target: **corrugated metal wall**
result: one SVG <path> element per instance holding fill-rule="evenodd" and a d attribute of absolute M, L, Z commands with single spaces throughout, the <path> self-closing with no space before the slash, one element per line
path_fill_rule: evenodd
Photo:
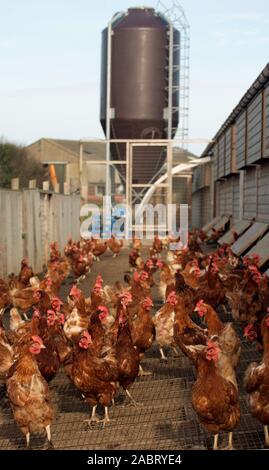
<path fill-rule="evenodd" d="M 245 173 L 244 184 L 244 219 L 251 219 L 256 218 L 257 210 L 257 177 L 256 166 L 248 169 Z"/>
<path fill-rule="evenodd" d="M 225 176 L 225 134 L 223 134 L 220 138 L 218 145 L 218 154 L 219 158 L 218 169 L 218 178 L 221 178 Z"/>
<path fill-rule="evenodd" d="M 177 205 L 176 220 L 176 224 L 178 228 L 180 225 L 180 204 L 189 204 L 189 221 L 191 224 L 191 218 L 190 220 L 191 212 L 190 214 L 191 208 L 191 196 L 192 198 L 191 189 L 191 176 L 174 176 L 172 180 L 172 184 L 173 198 L 172 203 Z"/>
<path fill-rule="evenodd" d="M 232 168 L 232 129 L 231 127 L 226 131 L 225 136 L 225 175 L 230 175 Z"/>
<path fill-rule="evenodd" d="M 255 162 L 261 158 L 262 144 L 262 107 L 263 103 L 262 98 L 262 93 L 260 93 L 250 104 L 248 107 L 247 116 L 247 164 L 251 164 Z"/>
<path fill-rule="evenodd" d="M 236 165 L 238 170 L 244 167 L 245 166 L 246 144 L 246 111 L 245 111 L 241 113 L 236 122 L 237 135 L 236 144 Z"/>
<path fill-rule="evenodd" d="M 239 190 L 239 175 L 233 175 L 225 180 L 216 182 L 215 189 L 215 215 L 225 215 L 232 216 L 232 220 L 235 222 L 239 220 L 239 207 L 240 203 Z"/>
<path fill-rule="evenodd" d="M 12 272 L 19 273 L 21 259 L 25 256 L 28 258 L 35 272 L 41 272 L 45 263 L 47 262 L 49 251 L 49 243 L 52 241 L 58 241 L 62 250 L 69 235 L 78 240 L 80 236 L 80 197 L 76 195 L 50 194 L 41 192 L 37 190 L 13 191 L 7 190 L 0 190 L 0 221 L 1 225 L 0 238 L 0 277 L 5 277 Z"/>
<path fill-rule="evenodd" d="M 203 226 L 202 222 L 201 209 L 201 196 L 200 191 L 195 193 L 192 196 L 192 227 L 195 228 L 199 228 Z"/>
<path fill-rule="evenodd" d="M 269 85 L 265 90 L 264 99 L 264 103 L 265 107 L 264 111 L 265 115 L 264 136 L 264 157 L 269 157 Z"/>
<path fill-rule="evenodd" d="M 258 188 L 257 209 L 257 218 L 259 221 L 269 223 L 269 160 L 263 163 L 262 167 L 258 168 Z"/>
<path fill-rule="evenodd" d="M 220 210 L 220 200 L 221 196 L 220 191 L 220 182 L 216 182 L 215 185 L 215 199 L 214 203 L 215 207 L 215 214 L 216 216 L 220 215 L 221 211 Z"/>
<path fill-rule="evenodd" d="M 233 197 L 232 214 L 233 222 L 236 222 L 240 220 L 240 179 L 239 175 L 235 175 L 232 177 L 233 181 Z"/>
<path fill-rule="evenodd" d="M 196 168 L 193 173 L 192 190 L 192 228 L 201 228 L 209 222 L 211 218 L 211 194 L 212 172 L 215 174 L 215 167 L 214 169 L 210 163 L 209 164 L 201 165 Z"/>
<path fill-rule="evenodd" d="M 192 195 L 192 228 L 200 228 L 207 224 L 210 220 L 211 213 L 210 194 L 210 187 L 205 187 Z"/>
<path fill-rule="evenodd" d="M 232 182 L 232 178 L 229 178 L 229 179 L 219 182 L 218 186 L 219 196 L 219 214 L 231 215 L 232 214 L 233 206 L 233 193 Z"/>
<path fill-rule="evenodd" d="M 218 186 L 219 192 L 219 208 L 220 214 L 226 214 L 226 187 L 223 181 L 221 181 Z"/>
<path fill-rule="evenodd" d="M 269 85 L 257 94 L 231 125 L 220 135 L 214 147 L 214 154 L 213 161 L 215 188 L 215 215 L 231 214 L 234 222 L 240 219 L 240 206 L 243 211 L 241 215 L 246 219 L 269 223 Z M 240 191 L 240 171 L 244 172 L 242 191 Z"/>
<path fill-rule="evenodd" d="M 213 156 L 212 161 L 215 190 L 214 211 L 215 216 L 232 214 L 233 223 L 243 218 L 250 220 L 254 219 L 258 222 L 269 223 L 269 87 L 267 83 L 251 100 L 234 120 L 229 122 L 228 127 L 222 126 L 222 131 L 217 134 L 217 140 L 213 147 Z M 196 207 L 200 207 L 197 200 Z"/>
<path fill-rule="evenodd" d="M 269 223 L 269 162 L 265 161 L 260 165 L 249 167 L 245 170 L 243 194 L 243 218 L 249 220 L 254 219 L 260 222 Z M 215 215 L 227 215 L 231 214 L 234 222 L 238 221 L 240 218 L 240 174 L 231 176 L 225 180 L 215 182 Z"/>

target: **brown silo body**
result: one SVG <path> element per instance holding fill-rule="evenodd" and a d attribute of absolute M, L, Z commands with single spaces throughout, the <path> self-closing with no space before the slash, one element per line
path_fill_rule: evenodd
<path fill-rule="evenodd" d="M 113 111 L 110 128 L 110 138 L 115 139 L 167 139 L 167 131 L 168 86 L 169 76 L 169 22 L 150 8 L 132 8 L 112 25 L 111 88 L 111 107 Z M 160 149 L 151 148 L 137 150 L 133 170 L 133 183 L 145 183 L 149 181 L 165 160 L 165 155 L 160 155 Z M 106 107 L 108 27 L 103 31 L 102 52 L 101 104 L 101 122 L 106 135 Z M 178 93 L 173 93 L 173 106 L 178 106 Z M 178 114 L 174 112 L 173 128 L 177 128 L 178 120 Z M 174 29 L 174 37 L 179 43 L 179 32 Z M 174 80 L 178 80 L 178 72 L 174 72 Z M 175 53 L 174 58 L 179 62 L 179 54 L 177 59 Z"/>

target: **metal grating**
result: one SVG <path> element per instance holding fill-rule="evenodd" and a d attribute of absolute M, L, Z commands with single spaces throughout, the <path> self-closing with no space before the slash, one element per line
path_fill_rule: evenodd
<path fill-rule="evenodd" d="M 50 385 L 52 397 L 56 411 L 56 417 L 52 427 L 53 444 L 56 449 L 107 449 L 174 450 L 205 449 L 212 448 L 212 437 L 203 429 L 191 405 L 191 388 L 195 378 L 195 370 L 187 358 L 180 354 L 178 358 L 173 356 L 173 352 L 168 351 L 168 363 L 161 362 L 158 349 L 155 345 L 146 355 L 143 361 L 144 370 L 153 372 L 151 376 L 138 378 L 131 388 L 132 396 L 141 404 L 137 407 L 130 405 L 124 393 L 120 391 L 115 401 L 115 406 L 110 409 L 111 424 L 104 426 L 96 423 L 90 427 L 85 422 L 90 413 L 88 406 L 84 404 L 79 393 L 66 377 L 62 370 Z M 234 446 L 238 449 L 264 449 L 264 438 L 262 425 L 251 416 L 248 404 L 248 397 L 243 388 L 243 376 L 249 362 L 260 360 L 260 355 L 250 344 L 243 340 L 242 345 L 243 350 L 238 372 L 241 412 L 241 421 L 234 433 Z M 25 441 L 13 419 L 8 400 L 3 389 L 0 389 L 0 449 L 25 449 Z M 108 253 L 100 263 L 95 264 L 90 282 L 94 282 L 98 269 L 103 275 L 105 282 L 114 282 L 114 272 L 123 274 L 128 268 L 127 250 L 124 255 L 114 260 Z M 47 449 L 47 443 L 44 435 L 36 435 L 31 437 L 31 447 L 35 449 Z M 227 436 L 221 432 L 219 444 L 223 447 L 227 445 Z M 63 292 L 64 297 L 71 286 L 65 285 Z M 102 417 L 103 412 L 101 408 L 97 413 Z M 237 323 L 236 330 L 242 331 Z"/>

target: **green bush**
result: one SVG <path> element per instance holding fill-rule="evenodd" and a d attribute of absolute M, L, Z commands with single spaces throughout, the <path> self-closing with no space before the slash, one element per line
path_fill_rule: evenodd
<path fill-rule="evenodd" d="M 37 186 L 41 186 L 42 181 L 44 178 L 46 171 L 41 163 L 32 158 L 28 157 L 24 148 L 15 144 L 8 142 L 0 141 L 0 187 L 6 188 L 10 187 L 12 178 L 20 178 L 20 188 L 27 188 L 29 184 L 29 180 L 33 179 L 37 179 Z"/>

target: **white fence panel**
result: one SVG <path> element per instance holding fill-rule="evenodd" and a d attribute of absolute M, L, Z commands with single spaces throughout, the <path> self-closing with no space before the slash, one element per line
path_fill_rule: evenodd
<path fill-rule="evenodd" d="M 42 247 L 42 230 L 43 228 L 42 211 L 40 194 L 38 190 L 26 190 L 23 192 L 24 214 L 24 224 L 25 252 L 26 256 L 29 260 L 33 268 L 34 272 L 38 273 L 42 271 L 42 269 L 44 262 L 44 255 Z"/>
<path fill-rule="evenodd" d="M 22 192 L 18 191 L 1 190 L 0 193 L 0 240 L 0 276 L 2 277 L 12 273 L 16 273 L 20 268 L 20 263 L 23 256 L 23 225 L 22 221 L 23 213 L 23 203 Z"/>
<path fill-rule="evenodd" d="M 49 257 L 49 244 L 53 241 L 57 241 L 62 251 L 69 236 L 78 241 L 80 235 L 80 196 L 74 195 L 51 194 L 35 190 L 13 191 L 0 189 L 0 278 L 4 278 L 12 272 L 19 273 L 21 259 L 26 256 L 36 273 L 41 272 Z"/>

